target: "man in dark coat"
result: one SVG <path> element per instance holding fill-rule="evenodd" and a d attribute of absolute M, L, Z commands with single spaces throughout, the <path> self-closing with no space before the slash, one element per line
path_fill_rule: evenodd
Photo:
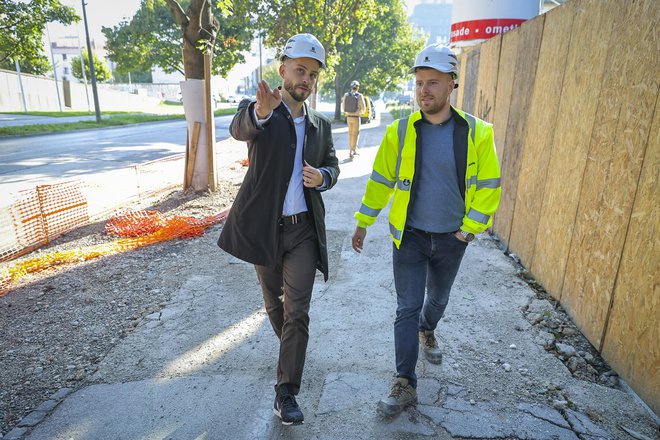
<path fill-rule="evenodd" d="M 305 101 L 314 89 L 321 68 L 325 67 L 325 50 L 319 41 L 311 34 L 299 34 L 289 39 L 282 53 L 279 73 L 283 81 L 282 86 L 272 90 L 265 81 L 259 82 L 256 101 L 243 100 L 230 126 L 230 133 L 235 139 L 248 142 L 249 168 L 223 229 L 218 243 L 221 248 L 240 259 L 254 264 L 261 286 L 266 310 L 273 328 L 280 341 L 274 411 L 284 425 L 301 424 L 304 418 L 295 398 L 300 388 L 308 339 L 309 311 L 316 268 L 322 272 L 326 281 L 328 277 L 328 261 L 324 218 L 325 210 L 321 193 L 335 185 L 339 172 L 329 119 L 306 105 Z"/>

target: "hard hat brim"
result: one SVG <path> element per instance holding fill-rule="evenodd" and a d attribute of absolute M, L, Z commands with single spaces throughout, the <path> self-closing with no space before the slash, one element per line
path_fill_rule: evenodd
<path fill-rule="evenodd" d="M 442 73 L 446 73 L 452 75 L 452 76 L 456 76 L 456 74 L 453 70 L 452 68 L 444 68 L 436 65 L 422 64 L 421 64 L 413 66 L 410 70 L 409 68 L 409 73 L 414 74 L 418 68 L 428 68 L 433 69 Z"/>
<path fill-rule="evenodd" d="M 320 63 L 321 68 L 326 68 L 326 65 L 323 60 L 317 57 L 311 56 L 308 54 L 297 55 L 285 54 L 284 53 L 280 55 L 279 60 L 283 62 L 286 58 L 293 59 L 304 58 L 308 58 L 313 59 Z"/>

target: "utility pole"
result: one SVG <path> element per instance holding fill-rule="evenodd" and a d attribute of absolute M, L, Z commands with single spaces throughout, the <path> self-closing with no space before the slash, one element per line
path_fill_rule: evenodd
<path fill-rule="evenodd" d="M 258 81 L 260 82 L 263 78 L 262 58 L 262 34 L 260 31 L 259 36 L 259 76 Z"/>
<path fill-rule="evenodd" d="M 22 101 L 23 109 L 24 112 L 27 112 L 27 108 L 25 92 L 24 91 L 23 84 L 21 76 L 20 64 L 18 60 L 16 58 L 15 63 L 18 79 Z"/>
<path fill-rule="evenodd" d="M 84 59 L 83 55 L 82 46 L 80 39 L 79 30 L 78 24 L 76 24 L 77 36 L 78 40 L 79 50 L 81 60 L 81 64 L 83 81 L 85 89 L 88 111 L 92 110 L 91 109 L 90 104 L 88 87 L 86 75 Z"/>
<path fill-rule="evenodd" d="M 101 118 L 98 95 L 94 65 L 94 59 L 92 51 L 86 15 L 85 0 L 82 0 L 83 20 L 84 21 L 86 38 L 88 53 L 93 95 L 96 117 L 96 122 L 100 124 Z"/>
<path fill-rule="evenodd" d="M 46 23 L 46 28 L 49 46 L 51 55 L 51 59 L 56 90 L 58 102 L 59 111 L 61 112 L 63 111 L 59 89 L 57 73 L 56 68 L 54 55 L 49 30 L 48 23 Z"/>

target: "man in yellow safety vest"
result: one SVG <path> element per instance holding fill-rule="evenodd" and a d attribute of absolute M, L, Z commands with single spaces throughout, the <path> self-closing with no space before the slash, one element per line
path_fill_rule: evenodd
<path fill-rule="evenodd" d="M 378 403 L 378 411 L 385 416 L 396 415 L 417 401 L 417 378 L 415 371 L 420 345 L 427 361 L 441 364 L 442 356 L 434 332 L 446 308 L 453 283 L 468 243 L 478 234 L 489 227 L 500 200 L 500 172 L 491 125 L 450 105 L 450 95 L 458 85 L 458 71 L 456 54 L 444 45 L 429 45 L 417 55 L 414 66 L 416 97 L 420 110 L 389 125 L 378 151 L 359 211 L 355 213 L 357 224 L 352 240 L 352 247 L 359 253 L 363 248 L 367 227 L 373 224 L 378 214 L 392 198 L 388 226 L 393 242 L 393 261 L 397 306 L 394 328 L 397 377 L 389 395 Z"/>

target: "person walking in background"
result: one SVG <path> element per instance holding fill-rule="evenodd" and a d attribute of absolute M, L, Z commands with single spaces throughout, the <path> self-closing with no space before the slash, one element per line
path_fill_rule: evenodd
<path fill-rule="evenodd" d="M 333 187 L 340 173 L 333 143 L 330 121 L 322 114 L 308 107 L 305 102 L 316 85 L 320 70 L 325 67 L 325 49 L 312 34 L 298 34 L 289 39 L 281 53 L 279 71 L 283 85 L 272 90 L 264 80 L 259 83 L 255 101 L 242 100 L 230 126 L 230 133 L 235 139 L 248 142 L 249 167 L 222 231 L 218 243 L 222 249 L 242 260 L 254 264 L 271 325 L 280 342 L 274 412 L 286 425 L 303 423 L 304 417 L 295 398 L 300 390 L 308 340 L 309 311 L 316 268 L 323 272 L 325 282 L 328 277 L 328 261 L 323 201 L 320 193 Z"/>
<path fill-rule="evenodd" d="M 355 214 L 358 223 L 352 238 L 352 248 L 359 253 L 363 248 L 367 229 L 392 197 L 389 219 L 389 227 L 393 244 L 393 267 L 397 304 L 394 332 L 397 377 L 388 396 L 378 403 L 378 411 L 385 416 L 393 416 L 417 401 L 417 377 L 415 372 L 420 345 L 426 359 L 432 363 L 442 363 L 442 354 L 435 336 L 435 330 L 447 306 L 451 289 L 468 243 L 491 225 L 500 200 L 500 172 L 491 125 L 450 105 L 450 94 L 457 86 L 458 72 L 456 54 L 448 48 L 440 45 L 429 45 L 418 54 L 412 69 L 415 75 L 415 94 L 420 110 L 389 125 L 376 156 L 360 209 Z"/>
<path fill-rule="evenodd" d="M 360 85 L 358 81 L 355 80 L 351 82 L 351 90 L 344 95 L 342 102 L 343 111 L 345 114 L 347 122 L 349 137 L 349 158 L 352 160 L 357 153 L 357 147 L 359 139 L 360 123 L 360 116 L 365 110 L 366 106 L 363 95 L 358 92 Z"/>

